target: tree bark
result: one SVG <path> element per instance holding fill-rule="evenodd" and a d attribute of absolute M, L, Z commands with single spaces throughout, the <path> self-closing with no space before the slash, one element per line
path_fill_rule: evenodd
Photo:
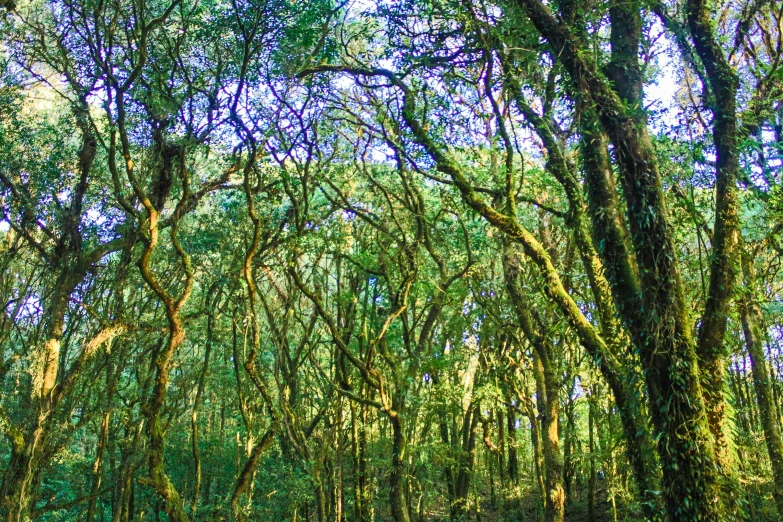
<path fill-rule="evenodd" d="M 658 439 L 658 447 L 663 467 L 663 493 L 669 517 L 673 520 L 705 520 L 720 517 L 720 480 L 714 446 L 706 418 L 706 410 L 701 388 L 695 347 L 690 330 L 691 324 L 664 202 L 661 179 L 654 149 L 645 124 L 641 124 L 610 87 L 606 80 L 586 58 L 571 31 L 560 23 L 540 0 L 517 0 L 518 4 L 552 48 L 571 77 L 576 95 L 586 102 L 594 104 L 602 124 L 611 141 L 623 179 L 632 240 L 639 269 L 643 302 L 645 343 L 641 352 L 651 404 L 651 412 Z"/>
<path fill-rule="evenodd" d="M 588 401 L 588 431 L 589 467 L 588 490 L 588 522 L 595 522 L 596 518 L 595 510 L 596 492 L 596 478 L 594 434 L 595 416 L 594 411 L 596 407 L 594 394 L 598 388 L 593 384 Z"/>
<path fill-rule="evenodd" d="M 698 334 L 698 351 L 701 380 L 710 428 L 716 443 L 716 456 L 727 484 L 724 488 L 729 510 L 737 511 L 738 484 L 731 459 L 729 435 L 726 425 L 726 403 L 723 395 L 725 375 L 724 359 L 729 354 L 724 342 L 729 306 L 732 296 L 737 270 L 739 239 L 739 206 L 736 186 L 739 172 L 738 142 L 736 104 L 738 78 L 725 56 L 713 28 L 712 16 L 704 0 L 688 0 L 687 5 L 687 18 L 695 49 L 700 58 L 714 97 L 713 139 L 716 151 L 715 220 L 713 231 L 709 286 L 705 308 Z"/>
<path fill-rule="evenodd" d="M 405 475 L 406 441 L 401 420 L 398 413 L 392 412 L 388 414 L 392 428 L 392 465 L 390 471 L 390 505 L 393 522 L 410 522 L 405 496 L 404 481 Z"/>
<path fill-rule="evenodd" d="M 363 483 L 359 437 L 359 425 L 358 427 L 359 417 L 356 412 L 357 407 L 354 401 L 349 402 L 351 417 L 351 443 L 353 475 L 354 511 L 354 522 L 364 522 L 364 511 L 363 507 L 364 503 L 362 487 Z"/>
<path fill-rule="evenodd" d="M 243 520 L 239 503 L 241 496 L 249 491 L 251 481 L 261 456 L 266 449 L 271 446 L 274 441 L 275 431 L 270 429 L 262 437 L 253 447 L 247 461 L 239 473 L 230 502 L 232 514 L 238 520 Z"/>
<path fill-rule="evenodd" d="M 191 510 L 191 516 L 195 516 L 198 505 L 202 479 L 202 468 L 199 444 L 199 437 L 198 414 L 201 404 L 204 390 L 206 377 L 208 373 L 212 346 L 212 342 L 213 324 L 214 320 L 212 311 L 208 309 L 207 316 L 207 334 L 205 346 L 204 361 L 199 377 L 195 399 L 191 416 L 191 427 L 192 433 L 191 442 L 194 465 L 194 483 Z M 209 299 L 206 305 L 209 306 Z"/>
<path fill-rule="evenodd" d="M 750 358 L 753 383 L 759 407 L 760 416 L 773 475 L 773 496 L 779 514 L 783 520 L 783 443 L 778 422 L 778 406 L 772 397 L 770 378 L 763 346 L 763 315 L 757 301 L 758 291 L 753 263 L 752 254 L 745 252 L 742 256 L 742 268 L 745 285 L 739 303 L 739 307 L 747 351 Z"/>

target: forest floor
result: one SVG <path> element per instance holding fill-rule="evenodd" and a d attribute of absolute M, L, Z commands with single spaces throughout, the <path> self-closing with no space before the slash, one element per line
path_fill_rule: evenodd
<path fill-rule="evenodd" d="M 544 519 L 542 514 L 537 512 L 538 496 L 531 490 L 523 492 L 522 498 L 518 501 L 501 505 L 492 503 L 487 496 L 481 504 L 481 514 L 477 517 L 474 509 L 471 513 L 469 519 L 484 522 L 536 522 Z M 606 490 L 602 488 L 596 491 L 595 518 L 592 522 L 634 522 L 643 520 L 622 497 L 615 498 L 614 507 L 611 498 Z M 766 495 L 755 494 L 752 501 L 753 506 L 748 510 L 752 517 L 750 522 L 775 522 L 780 521 L 770 494 Z M 565 522 L 590 522 L 586 490 L 583 494 L 577 494 L 574 499 L 565 505 Z"/>
<path fill-rule="evenodd" d="M 538 499 L 536 494 L 531 491 L 524 495 L 516 509 L 512 506 L 498 506 L 494 508 L 489 501 L 482 503 L 482 513 L 481 520 L 485 522 L 495 521 L 535 522 L 543 519 L 536 506 Z M 628 507 L 616 499 L 614 509 L 609 496 L 605 490 L 600 490 L 596 492 L 595 517 L 594 522 L 618 522 L 635 520 Z M 584 495 L 579 496 L 566 504 L 565 517 L 566 522 L 590 522 L 586 491 Z"/>
<path fill-rule="evenodd" d="M 471 507 L 466 520 L 480 522 L 536 522 L 543 519 L 543 514 L 537 506 L 538 498 L 536 493 L 531 490 L 523 490 L 518 500 L 493 501 L 489 491 L 478 492 L 481 496 L 480 511 L 476 512 L 475 504 Z M 610 497 L 605 489 L 599 489 L 596 493 L 595 518 L 593 522 L 629 522 L 637 520 L 629 506 L 617 498 L 613 507 Z M 586 490 L 576 494 L 574 499 L 566 504 L 565 517 L 566 522 L 590 522 L 588 509 L 587 494 Z M 439 521 L 448 521 L 448 507 L 441 503 L 430 505 L 423 516 L 424 520 Z M 379 513 L 379 520 L 386 520 L 385 513 Z"/>

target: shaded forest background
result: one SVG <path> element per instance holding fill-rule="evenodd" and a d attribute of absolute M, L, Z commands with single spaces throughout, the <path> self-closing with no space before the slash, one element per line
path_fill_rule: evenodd
<path fill-rule="evenodd" d="M 765 0 L 551 0 L 334 2 L 330 0 L 0 0 L 0 432 L 0 515 L 7 521 L 306 521 L 543 520 L 773 521 L 783 519 L 783 273 L 783 3 Z"/>

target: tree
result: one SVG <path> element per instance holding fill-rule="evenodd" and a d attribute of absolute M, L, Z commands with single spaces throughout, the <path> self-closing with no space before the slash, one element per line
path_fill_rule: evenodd
<path fill-rule="evenodd" d="M 7 520 L 312 520 L 334 522 L 453 520 L 772 520 L 783 511 L 781 306 L 781 156 L 783 150 L 780 11 L 775 3 L 502 1 L 401 0 L 379 4 L 237 0 L 229 2 L 54 0 L 3 5 L 0 49 L 0 338 L 1 514 Z"/>

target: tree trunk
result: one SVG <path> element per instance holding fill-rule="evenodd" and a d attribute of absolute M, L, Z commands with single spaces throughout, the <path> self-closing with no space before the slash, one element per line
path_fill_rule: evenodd
<path fill-rule="evenodd" d="M 102 479 L 104 456 L 108 435 L 111 414 L 108 410 L 104 415 L 101 424 L 101 430 L 98 440 L 98 444 L 96 452 L 96 456 L 93 467 L 93 482 L 91 487 L 90 496 L 85 522 L 92 522 L 95 514 Z"/>
<path fill-rule="evenodd" d="M 508 464 L 508 469 L 507 473 L 510 480 L 515 486 L 518 482 L 519 478 L 517 450 L 516 445 L 516 417 L 513 408 L 509 407 L 506 414 L 507 427 L 506 434 L 507 438 L 508 456 L 507 462 Z"/>
<path fill-rule="evenodd" d="M 563 486 L 563 461 L 560 452 L 560 447 L 558 423 L 559 419 L 559 385 L 558 378 L 550 360 L 543 361 L 538 354 L 538 364 L 543 375 L 544 389 L 537 393 L 537 399 L 539 403 L 543 402 L 543 411 L 540 409 L 545 469 L 546 493 L 547 502 L 545 512 L 545 522 L 563 522 L 564 518 L 565 493 Z"/>
<path fill-rule="evenodd" d="M 531 425 L 530 432 L 534 466 L 535 470 L 535 478 L 536 488 L 538 492 L 539 508 L 542 515 L 546 511 L 547 499 L 545 479 L 545 468 L 543 456 L 539 419 L 529 400 L 526 402 L 527 410 L 527 415 Z"/>
<path fill-rule="evenodd" d="M 194 464 L 194 482 L 191 509 L 191 516 L 195 516 L 198 505 L 202 479 L 202 469 L 199 440 L 198 413 L 201 405 L 204 389 L 206 377 L 208 373 L 212 346 L 213 320 L 213 314 L 211 310 L 208 310 L 207 317 L 207 329 L 204 358 L 204 362 L 199 377 L 198 384 L 191 417 L 191 424 L 192 434 L 191 441 Z M 209 301 L 206 306 L 209 307 Z"/>
<path fill-rule="evenodd" d="M 723 343 L 728 315 L 728 306 L 732 296 L 737 269 L 737 257 L 739 242 L 739 207 L 736 186 L 739 170 L 736 102 L 738 78 L 725 56 L 714 30 L 710 7 L 702 0 L 688 0 L 687 5 L 687 18 L 695 49 L 702 62 L 707 77 L 701 80 L 708 82 L 714 97 L 713 139 L 716 150 L 716 214 L 712 242 L 710 281 L 705 309 L 699 329 L 698 350 L 702 384 L 710 427 L 716 442 L 716 455 L 728 481 L 734 481 L 726 422 L 725 400 L 723 395 L 725 371 L 723 362 L 728 352 Z M 735 492 L 727 492 L 727 496 L 737 496 Z"/>
<path fill-rule="evenodd" d="M 504 273 L 507 287 L 516 311 L 520 328 L 533 347 L 533 372 L 536 382 L 536 403 L 541 422 L 542 450 L 545 469 L 545 522 L 562 522 L 564 517 L 563 463 L 560 450 L 558 423 L 559 419 L 559 380 L 551 360 L 552 347 L 534 324 L 524 296 L 521 292 L 519 277 L 520 271 L 519 261 L 507 246 L 504 256 Z"/>
<path fill-rule="evenodd" d="M 242 515 L 239 503 L 241 496 L 249 491 L 252 478 L 262 454 L 274 441 L 275 431 L 270 429 L 263 436 L 253 447 L 247 461 L 238 475 L 237 481 L 233 491 L 230 503 L 233 516 L 237 519 L 242 519 Z"/>
<path fill-rule="evenodd" d="M 363 500 L 361 458 L 360 454 L 358 417 L 356 409 L 356 405 L 354 401 L 349 401 L 351 417 L 351 443 L 353 475 L 354 511 L 354 522 L 364 522 Z"/>
<path fill-rule="evenodd" d="M 762 312 L 757 302 L 758 292 L 751 253 L 745 253 L 742 257 L 742 268 L 745 284 L 739 306 L 747 351 L 750 358 L 753 382 L 759 407 L 760 416 L 773 475 L 773 495 L 779 515 L 783 520 L 783 442 L 778 423 L 777 406 L 772 397 L 770 378 L 763 347 L 763 319 Z"/>
<path fill-rule="evenodd" d="M 406 442 L 401 420 L 399 416 L 396 412 L 390 412 L 389 417 L 392 428 L 392 464 L 390 472 L 390 505 L 393 522 L 410 522 L 405 496 L 404 483 L 405 472 Z"/>
<path fill-rule="evenodd" d="M 551 47 L 569 74 L 577 95 L 594 103 L 602 125 L 612 143 L 620 172 L 623 177 L 628 219 L 638 267 L 643 308 L 642 323 L 643 331 L 641 355 L 650 398 L 651 413 L 658 438 L 658 447 L 664 469 L 663 494 L 669 515 L 675 520 L 706 520 L 720 517 L 720 476 L 699 380 L 698 363 L 692 336 L 689 309 L 686 303 L 670 226 L 667 216 L 656 154 L 646 126 L 631 113 L 588 57 L 569 28 L 560 23 L 541 0 L 516 0 L 519 5 Z"/>
<path fill-rule="evenodd" d="M 589 440 L 588 444 L 589 454 L 588 505 L 588 522 L 596 522 L 596 516 L 595 511 L 596 489 L 595 449 L 594 436 L 594 432 L 595 416 L 594 412 L 595 408 L 595 399 L 594 394 L 598 388 L 593 384 L 588 401 L 588 434 Z"/>

